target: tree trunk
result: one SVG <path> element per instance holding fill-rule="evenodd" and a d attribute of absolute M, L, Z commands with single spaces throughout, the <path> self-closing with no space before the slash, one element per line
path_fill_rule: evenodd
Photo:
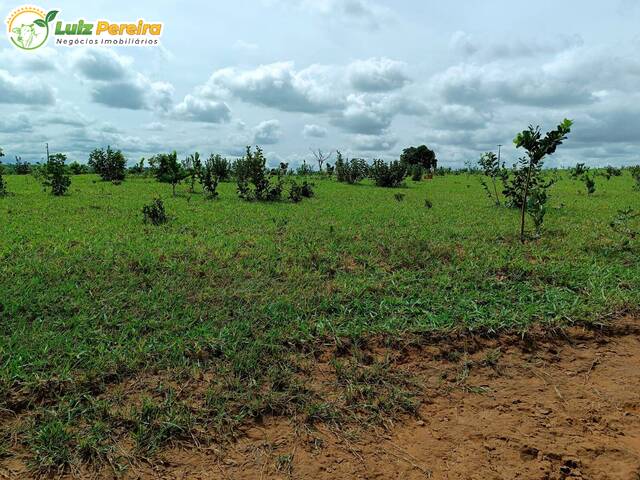
<path fill-rule="evenodd" d="M 492 177 L 492 181 L 493 183 L 496 200 L 496 205 L 499 206 L 500 206 L 500 202 L 497 190 L 496 182 L 494 177 Z"/>
<path fill-rule="evenodd" d="M 532 161 L 530 161 L 526 179 L 524 192 L 522 201 L 521 212 L 521 220 L 520 237 L 521 243 L 525 243 L 524 235 L 525 221 L 526 206 L 529 186 L 531 174 L 532 166 Z"/>

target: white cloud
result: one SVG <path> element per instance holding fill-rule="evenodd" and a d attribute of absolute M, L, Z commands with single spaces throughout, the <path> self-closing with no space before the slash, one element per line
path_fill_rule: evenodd
<path fill-rule="evenodd" d="M 178 118 L 209 123 L 222 123 L 230 121 L 230 110 L 226 103 L 197 97 L 189 94 L 185 96 L 184 100 L 175 107 L 174 112 Z"/>
<path fill-rule="evenodd" d="M 282 131 L 278 120 L 273 119 L 271 120 L 263 121 L 254 128 L 254 136 L 253 143 L 258 145 L 277 144 L 282 136 Z"/>
<path fill-rule="evenodd" d="M 398 89 L 402 87 L 410 81 L 405 71 L 406 67 L 405 63 L 385 58 L 371 58 L 366 60 L 353 62 L 348 68 L 348 73 L 351 84 L 355 89 L 364 92 L 380 92 Z"/>
<path fill-rule="evenodd" d="M 322 138 L 326 137 L 328 132 L 326 128 L 318 125 L 312 124 L 308 124 L 304 126 L 302 133 L 305 138 Z"/>

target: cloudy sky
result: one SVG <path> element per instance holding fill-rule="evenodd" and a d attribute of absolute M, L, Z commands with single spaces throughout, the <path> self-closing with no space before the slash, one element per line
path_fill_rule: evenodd
<path fill-rule="evenodd" d="M 39 7 L 59 10 L 64 21 L 107 19 L 113 22 L 144 20 L 165 22 L 161 48 L 98 48 L 50 46 L 29 54 L 13 48 L 5 33 L 0 41 L 0 145 L 11 159 L 16 154 L 33 161 L 42 159 L 44 143 L 82 162 L 93 147 L 109 145 L 122 149 L 131 161 L 161 151 L 220 153 L 234 158 L 249 144 L 262 144 L 272 164 L 282 160 L 297 164 L 310 157 L 309 148 L 339 149 L 351 156 L 392 159 L 407 146 L 424 143 L 435 150 L 442 166 L 460 166 L 502 143 L 506 160 L 513 161 L 517 154 L 510 144 L 515 134 L 531 123 L 550 129 L 566 116 L 575 120 L 574 134 L 548 165 L 568 165 L 580 161 L 592 164 L 639 164 L 640 156 L 640 0 L 515 1 L 511 0 L 426 0 L 246 0 L 199 2 L 40 0 Z M 0 0 L 0 14 L 3 18 L 22 3 Z"/>

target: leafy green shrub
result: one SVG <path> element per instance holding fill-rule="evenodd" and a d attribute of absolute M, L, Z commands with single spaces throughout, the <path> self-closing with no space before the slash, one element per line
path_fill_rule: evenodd
<path fill-rule="evenodd" d="M 168 154 L 158 154 L 151 158 L 149 161 L 155 171 L 156 180 L 162 183 L 169 183 L 172 187 L 173 196 L 176 196 L 176 186 L 189 175 L 178 161 L 176 151 Z"/>
<path fill-rule="evenodd" d="M 296 174 L 299 176 L 308 176 L 313 174 L 313 169 L 310 165 L 305 162 L 307 161 L 303 159 L 303 163 L 301 165 L 300 164 L 296 170 Z"/>
<path fill-rule="evenodd" d="M 614 166 L 608 165 L 603 171 L 601 174 L 603 176 L 608 180 L 612 177 L 617 176 L 621 176 L 622 174 L 622 169 L 613 167 Z"/>
<path fill-rule="evenodd" d="M 524 172 L 524 183 L 522 200 L 520 236 L 521 242 L 524 242 L 525 213 L 529 205 L 528 200 L 528 195 L 534 191 L 538 201 L 543 198 L 546 203 L 546 187 L 537 185 L 532 189 L 531 179 L 533 173 L 540 170 L 545 156 L 553 154 L 566 138 L 571 129 L 572 121 L 566 118 L 556 129 L 548 132 L 543 139 L 539 126 L 534 128 L 531 124 L 528 129 L 521 132 L 515 137 L 514 142 L 517 148 L 524 148 L 527 154 L 526 157 L 521 157 L 519 161 L 519 172 Z M 545 214 L 538 218 L 543 219 Z M 539 230 L 538 225 L 535 229 Z"/>
<path fill-rule="evenodd" d="M 497 186 L 497 180 L 501 180 L 504 186 L 507 184 L 508 174 L 504 164 L 500 165 L 498 158 L 493 152 L 484 152 L 481 156 L 478 162 L 485 176 L 489 177 L 491 180 L 493 189 L 493 193 L 484 179 L 480 180 L 482 185 L 490 199 L 494 199 L 496 206 L 500 206 L 501 204 Z"/>
<path fill-rule="evenodd" d="M 49 156 L 47 163 L 42 168 L 42 181 L 45 188 L 50 188 L 53 195 L 57 196 L 61 196 L 65 194 L 71 185 L 71 179 L 66 173 L 65 163 L 66 159 L 66 155 L 59 153 Z"/>
<path fill-rule="evenodd" d="M 211 174 L 216 177 L 220 181 L 225 181 L 230 179 L 232 172 L 232 167 L 231 163 L 225 158 L 218 154 L 211 154 L 207 162 L 210 166 L 211 170 Z"/>
<path fill-rule="evenodd" d="M 337 181 L 352 184 L 354 184 L 367 177 L 368 172 L 368 166 L 364 160 L 355 158 L 350 160 L 344 160 L 344 159 L 340 151 L 337 151 L 337 155 L 335 168 Z"/>
<path fill-rule="evenodd" d="M 629 168 L 632 177 L 635 182 L 634 189 L 639 190 L 640 190 L 640 165 L 636 166 L 633 166 Z"/>
<path fill-rule="evenodd" d="M 202 162 L 200 159 L 200 155 L 197 151 L 194 154 L 190 155 L 182 162 L 182 166 L 184 170 L 185 174 L 185 178 L 189 179 L 189 192 L 192 193 L 195 191 L 195 183 L 200 177 L 202 170 Z"/>
<path fill-rule="evenodd" d="M 417 182 L 422 180 L 424 173 L 423 167 L 420 165 L 414 165 L 411 169 L 410 171 L 412 180 Z"/>
<path fill-rule="evenodd" d="M 145 161 L 145 157 L 141 158 L 139 162 L 133 166 L 129 168 L 129 173 L 131 174 L 140 175 L 145 173 L 145 167 L 144 165 Z"/>
<path fill-rule="evenodd" d="M 505 198 L 505 205 L 511 208 L 522 208 L 526 181 L 529 173 L 527 169 L 518 168 L 514 165 L 512 171 L 504 177 L 503 189 L 502 192 Z M 533 166 L 529 176 L 529 190 L 543 189 L 547 191 L 556 181 L 554 178 L 546 179 L 543 174 L 541 166 Z"/>
<path fill-rule="evenodd" d="M 402 202 L 404 200 L 405 196 L 405 194 L 401 193 L 395 193 L 394 195 L 394 199 L 399 202 Z"/>
<path fill-rule="evenodd" d="M 369 175 L 374 181 L 377 186 L 389 188 L 396 188 L 402 185 L 407 173 L 407 165 L 398 161 L 393 161 L 388 164 L 381 160 L 378 159 L 373 161 L 372 165 L 369 169 Z"/>
<path fill-rule="evenodd" d="M 546 205 L 548 198 L 546 190 L 542 188 L 532 189 L 527 200 L 527 207 L 526 209 L 527 213 L 531 218 L 534 224 L 535 232 L 535 236 L 540 236 L 542 227 L 547 210 Z"/>
<path fill-rule="evenodd" d="M 89 169 L 87 165 L 81 164 L 76 161 L 75 161 L 70 164 L 69 165 L 69 171 L 74 175 L 80 175 L 89 173 Z"/>
<path fill-rule="evenodd" d="M 583 177 L 583 181 L 584 181 L 587 192 L 590 195 L 596 192 L 596 185 L 595 180 L 591 175 L 585 174 Z"/>
<path fill-rule="evenodd" d="M 217 188 L 221 177 L 217 174 L 221 171 L 217 162 L 216 156 L 211 155 L 206 161 L 201 171 L 199 179 L 204 191 L 208 198 L 213 199 L 217 198 L 218 196 Z"/>
<path fill-rule="evenodd" d="M 8 192 L 7 183 L 3 176 L 4 174 L 4 167 L 0 161 L 0 197 L 2 197 L 7 196 Z"/>
<path fill-rule="evenodd" d="M 101 148 L 95 149 L 90 153 L 89 158 L 88 165 L 93 168 L 96 173 L 105 181 L 122 181 L 125 179 L 126 163 L 126 159 L 120 150 L 113 150 L 108 146 L 106 150 Z"/>
<path fill-rule="evenodd" d="M 31 173 L 32 172 L 32 168 L 30 164 L 29 163 L 25 161 L 23 162 L 20 156 L 16 156 L 15 158 L 14 173 L 17 175 L 27 175 Z"/>
<path fill-rule="evenodd" d="M 257 146 L 255 152 L 251 152 L 251 147 L 247 147 L 245 157 L 236 161 L 235 165 L 237 184 L 237 189 L 239 197 L 248 201 L 274 201 L 281 199 L 283 187 L 281 175 L 277 175 L 275 181 L 271 179 L 266 167 L 266 159 L 261 148 Z"/>
<path fill-rule="evenodd" d="M 577 163 L 575 167 L 571 170 L 571 177 L 575 179 L 579 178 L 586 174 L 589 170 L 589 166 L 588 168 L 584 163 Z"/>
<path fill-rule="evenodd" d="M 289 198 L 292 202 L 296 203 L 300 202 L 304 198 L 310 198 L 314 195 L 313 188 L 312 190 L 313 185 L 304 180 L 300 186 L 295 180 L 292 181 L 289 193 Z"/>
<path fill-rule="evenodd" d="M 156 226 L 169 222 L 167 217 L 163 201 L 159 198 L 155 198 L 152 203 L 143 206 L 142 210 L 143 214 L 143 220 L 145 224 L 149 223 Z"/>
<path fill-rule="evenodd" d="M 433 203 L 432 202 L 429 198 L 425 198 L 425 200 L 424 204 L 425 208 L 430 209 L 433 207 Z"/>

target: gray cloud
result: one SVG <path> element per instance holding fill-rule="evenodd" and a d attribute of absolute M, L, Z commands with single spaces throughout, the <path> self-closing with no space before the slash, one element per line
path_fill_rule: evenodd
<path fill-rule="evenodd" d="M 11 104 L 37 105 L 42 106 L 55 104 L 55 97 L 54 90 L 49 86 L 36 77 L 30 77 L 13 75 L 5 70 L 0 70 L 0 103 Z"/>
<path fill-rule="evenodd" d="M 327 129 L 321 126 L 313 124 L 308 124 L 304 126 L 302 133 L 305 138 L 322 138 L 326 137 L 328 132 Z"/>
<path fill-rule="evenodd" d="M 132 63 L 131 59 L 118 55 L 113 50 L 99 49 L 83 49 L 77 51 L 72 62 L 74 70 L 90 80 L 105 81 L 115 81 L 122 80 L 128 77 L 130 68 Z"/>

